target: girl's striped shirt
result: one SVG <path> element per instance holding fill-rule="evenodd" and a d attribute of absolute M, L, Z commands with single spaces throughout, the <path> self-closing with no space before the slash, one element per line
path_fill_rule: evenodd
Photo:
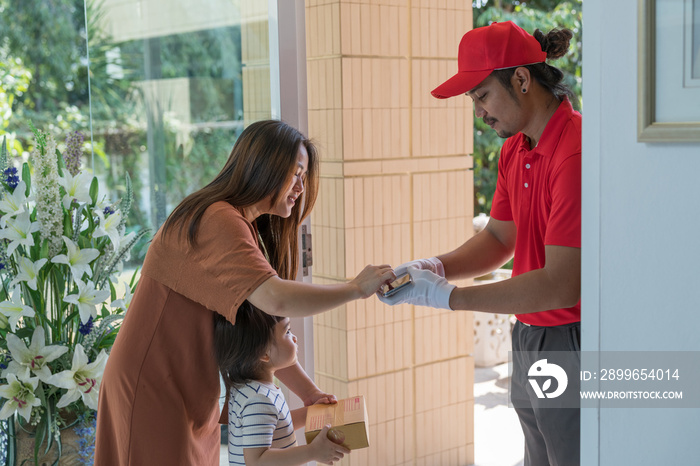
<path fill-rule="evenodd" d="M 281 449 L 296 446 L 296 438 L 290 412 L 283 394 L 279 388 L 273 385 L 255 381 L 251 381 L 242 386 L 232 388 L 229 401 L 228 412 L 229 423 L 228 428 L 229 465 L 245 465 L 243 453 L 244 448 L 268 447 Z"/>

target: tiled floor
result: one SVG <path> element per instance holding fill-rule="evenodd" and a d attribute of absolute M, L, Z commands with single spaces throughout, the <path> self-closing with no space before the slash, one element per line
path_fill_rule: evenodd
<path fill-rule="evenodd" d="M 504 363 L 493 367 L 475 367 L 475 377 L 474 393 L 475 401 L 474 416 L 475 438 L 475 466 L 523 466 L 524 439 L 518 418 L 513 408 L 508 407 L 508 364 Z"/>
<path fill-rule="evenodd" d="M 504 363 L 493 367 L 475 368 L 475 380 L 474 391 L 475 401 L 474 416 L 475 438 L 475 466 L 522 466 L 524 442 L 522 432 L 515 411 L 508 407 L 508 364 Z M 220 466 L 228 465 L 228 460 L 226 446 L 222 446 Z"/>

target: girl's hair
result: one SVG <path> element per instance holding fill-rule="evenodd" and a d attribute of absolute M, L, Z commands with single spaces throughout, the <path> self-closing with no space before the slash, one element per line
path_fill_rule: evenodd
<path fill-rule="evenodd" d="M 219 314 L 214 312 L 214 351 L 223 380 L 228 392 L 234 386 L 241 385 L 252 380 L 259 380 L 262 375 L 262 363 L 261 359 L 274 341 L 274 327 L 284 317 L 271 316 L 252 305 L 248 301 L 244 301 L 237 311 L 235 326 Z"/>
<path fill-rule="evenodd" d="M 274 205 L 290 185 L 292 177 L 297 168 L 298 151 L 301 144 L 305 147 L 309 158 L 304 192 L 301 199 L 294 206 L 288 219 L 264 213 L 255 221 L 269 256 L 269 261 L 282 279 L 295 279 L 298 264 L 297 243 L 298 227 L 309 214 L 315 203 L 318 190 L 318 156 L 314 144 L 295 128 L 279 120 L 263 120 L 249 125 L 238 138 L 224 167 L 212 182 L 184 199 L 169 216 L 163 226 L 162 237 L 171 229 L 177 228 L 177 234 L 182 235 L 186 231 L 188 243 L 193 247 L 196 243 L 198 228 L 204 213 L 209 206 L 218 201 L 225 201 L 244 212 L 247 208 L 269 197 Z"/>
<path fill-rule="evenodd" d="M 558 98 L 566 95 L 570 101 L 574 102 L 578 99 L 573 92 L 561 82 L 565 76 L 561 70 L 546 63 L 545 62 L 523 66 L 529 70 L 532 77 L 541 85 L 550 91 Z M 573 33 L 569 30 L 564 28 L 556 28 L 545 34 L 538 29 L 532 34 L 540 43 L 542 51 L 547 52 L 547 59 L 556 59 L 562 57 L 567 53 Z M 514 96 L 516 95 L 511 83 L 511 79 L 517 67 L 496 70 L 492 73 L 507 90 Z"/>

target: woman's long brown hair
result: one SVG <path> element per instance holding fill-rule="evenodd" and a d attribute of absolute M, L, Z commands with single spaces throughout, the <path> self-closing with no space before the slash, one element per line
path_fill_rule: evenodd
<path fill-rule="evenodd" d="M 169 230 L 177 228 L 177 234 L 181 236 L 186 229 L 187 240 L 192 247 L 196 246 L 198 227 L 207 208 L 215 202 L 225 201 L 244 213 L 246 208 L 268 198 L 273 206 L 290 185 L 292 176 L 297 169 L 298 149 L 303 143 L 309 158 L 304 192 L 288 218 L 265 214 L 257 218 L 256 223 L 271 264 L 281 278 L 295 279 L 298 266 L 298 230 L 301 223 L 309 214 L 314 206 L 318 190 L 318 158 L 316 149 L 312 142 L 296 129 L 282 121 L 274 120 L 264 120 L 249 125 L 238 138 L 224 167 L 212 182 L 184 199 L 172 212 L 162 227 L 162 238 Z"/>

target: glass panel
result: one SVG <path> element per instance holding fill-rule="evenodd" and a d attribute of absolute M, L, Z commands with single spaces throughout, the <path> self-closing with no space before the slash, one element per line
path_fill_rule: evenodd
<path fill-rule="evenodd" d="M 86 139 L 83 167 L 92 168 L 112 198 L 124 197 L 126 176 L 129 172 L 135 199 L 127 224 L 128 232 L 150 227 L 155 231 L 183 197 L 208 183 L 222 167 L 245 124 L 270 116 L 269 64 L 267 2 L 252 0 L 87 0 L 57 0 L 50 2 L 27 2 L 23 0 L 0 0 L 0 14 L 0 29 L 4 31 L 0 46 L 0 138 L 7 131 L 17 167 L 33 142 L 27 121 L 31 120 L 37 128 L 52 131 L 62 151 L 67 134 L 79 130 Z M 131 251 L 132 267 L 142 262 L 148 236 Z"/>
<path fill-rule="evenodd" d="M 146 226 L 157 228 L 182 198 L 209 182 L 222 167 L 237 137 L 244 127 L 243 38 L 253 26 L 267 35 L 267 11 L 251 11 L 249 6 L 265 2 L 176 0 L 125 1 L 106 0 L 99 11 L 94 11 L 89 37 L 91 61 L 97 67 L 102 63 L 93 56 L 99 54 L 104 61 L 105 74 L 95 73 L 91 89 L 105 87 L 120 93 L 118 106 L 114 106 L 106 99 L 93 99 L 93 134 L 101 143 L 106 157 L 95 157 L 95 172 L 117 190 L 123 185 L 123 174 L 129 171 L 138 202 L 132 212 L 131 220 L 135 228 Z"/>
<path fill-rule="evenodd" d="M 83 0 L 58 0 L 50 2 L 29 2 L 22 0 L 0 0 L 0 96 L 0 137 L 6 136 L 11 150 L 10 163 L 18 167 L 19 159 L 27 157 L 28 142 L 33 140 L 27 123 L 30 119 L 37 128 L 52 132 L 59 142 L 64 141 L 67 131 L 84 128 L 88 119 L 87 52 L 85 38 L 85 16 Z"/>
<path fill-rule="evenodd" d="M 20 168 L 34 142 L 28 122 L 53 135 L 60 151 L 65 153 L 67 137 L 84 139 L 81 167 L 93 170 L 107 199 L 124 198 L 127 172 L 130 176 L 135 200 L 127 220 L 127 232 L 150 228 L 154 233 L 174 207 L 190 193 L 211 181 L 228 158 L 231 148 L 246 124 L 271 117 L 267 2 L 258 0 L 54 0 L 47 2 L 18 0 L 0 0 L 0 141 L 7 136 L 10 165 Z M 141 265 L 150 236 L 146 235 L 132 250 L 128 268 L 133 269 Z M 0 428 L 0 464 L 5 462 L 7 442 Z"/>

